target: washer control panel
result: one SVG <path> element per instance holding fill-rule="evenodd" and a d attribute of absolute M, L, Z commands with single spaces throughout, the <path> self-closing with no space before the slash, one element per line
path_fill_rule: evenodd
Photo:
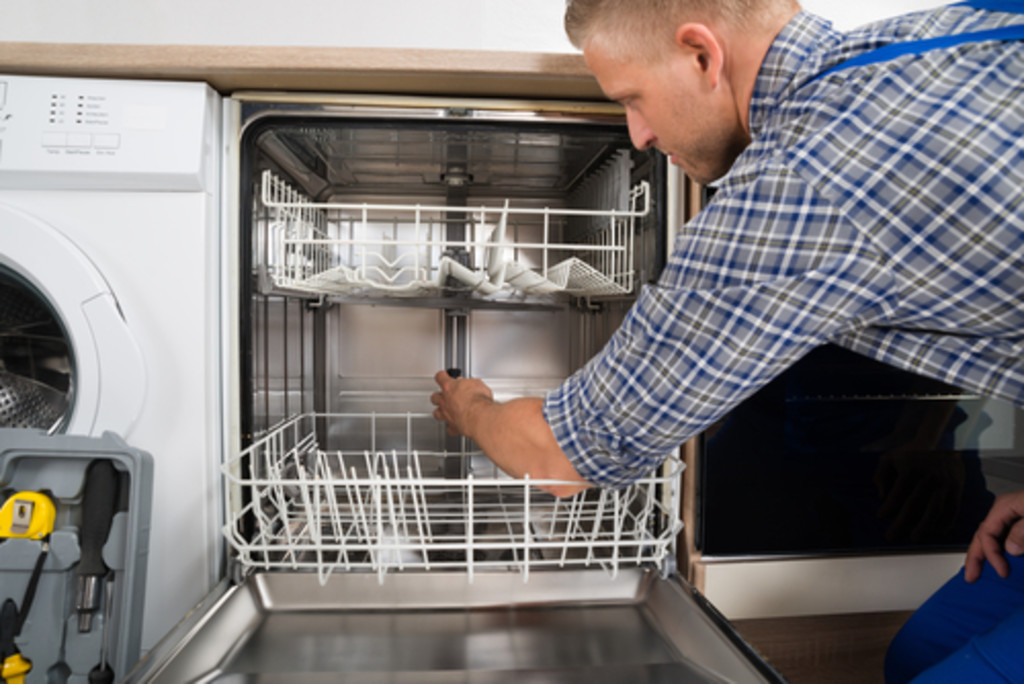
<path fill-rule="evenodd" d="M 219 109 L 218 99 L 205 83 L 191 83 L 12 76 L 0 75 L 0 188 L 98 188 L 144 190 L 196 190 L 204 185 L 208 154 L 215 153 L 212 142 Z"/>

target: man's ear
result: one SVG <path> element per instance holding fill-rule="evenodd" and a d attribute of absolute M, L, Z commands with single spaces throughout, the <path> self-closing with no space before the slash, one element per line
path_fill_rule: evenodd
<path fill-rule="evenodd" d="M 706 24 L 692 22 L 681 24 L 677 29 L 674 37 L 676 47 L 685 53 L 691 59 L 707 81 L 710 88 L 714 89 L 719 85 L 724 67 L 724 53 L 723 46 L 718 37 Z"/>

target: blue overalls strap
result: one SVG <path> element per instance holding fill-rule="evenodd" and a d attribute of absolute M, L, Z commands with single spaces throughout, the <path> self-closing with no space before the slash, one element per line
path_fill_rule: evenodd
<path fill-rule="evenodd" d="M 832 67 L 816 75 L 811 81 L 815 80 L 844 69 L 892 60 L 905 55 L 922 53 L 930 50 L 953 47 L 959 45 L 974 42 L 1024 40 L 1024 23 L 986 30 L 890 44 L 861 54 Z M 1001 12 L 1024 14 L 1024 0 L 975 0 L 954 5 Z"/>
<path fill-rule="evenodd" d="M 998 12 L 1015 13 L 1024 13 L 1024 0 L 972 0 L 967 2 L 956 3 L 950 6 L 972 7 L 971 8 Z"/>

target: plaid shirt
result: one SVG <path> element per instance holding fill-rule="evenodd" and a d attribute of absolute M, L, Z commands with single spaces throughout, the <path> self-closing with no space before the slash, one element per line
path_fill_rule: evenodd
<path fill-rule="evenodd" d="M 761 66 L 750 107 L 751 144 L 737 160 L 708 206 L 682 229 L 658 285 L 644 287 L 629 315 L 604 349 L 545 399 L 544 415 L 564 451 L 582 476 L 600 486 L 620 486 L 648 473 L 685 440 L 702 431 L 813 348 L 831 342 L 892 365 L 1024 406 L 1024 49 L 1019 42 L 967 44 L 814 77 L 857 54 L 894 42 L 973 31 L 1024 21 L 1024 17 L 955 7 L 903 16 L 841 35 L 813 14 L 800 13 L 779 34 Z"/>

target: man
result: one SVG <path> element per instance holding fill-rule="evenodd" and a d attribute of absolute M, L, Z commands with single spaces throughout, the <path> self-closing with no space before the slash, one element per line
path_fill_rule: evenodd
<path fill-rule="evenodd" d="M 800 10 L 795 1 L 766 2 L 756 19 L 731 21 L 733 3 L 706 2 L 697 22 L 678 21 L 680 31 L 664 30 L 663 17 L 653 9 L 645 16 L 633 11 L 640 3 L 620 3 L 605 20 L 591 23 L 578 19 L 586 3 L 570 3 L 566 17 L 567 29 L 608 96 L 625 104 L 632 142 L 641 149 L 657 146 L 696 180 L 708 183 L 723 175 L 750 140 L 746 124 L 748 105 L 761 59 L 782 27 Z M 715 410 L 703 410 L 707 418 L 679 422 L 642 449 L 643 454 L 623 453 L 614 444 L 626 427 L 642 441 L 649 417 L 638 410 L 628 417 L 622 409 L 634 397 L 608 385 L 600 396 L 581 394 L 576 381 L 546 402 L 532 397 L 497 405 L 488 388 L 480 380 L 464 379 L 454 382 L 443 372 L 436 377 L 442 391 L 431 398 L 438 408 L 434 415 L 448 424 L 449 433 L 470 436 L 497 464 L 512 475 L 580 482 L 579 486 L 545 487 L 558 495 L 570 494 L 591 483 L 620 485 L 648 473 L 675 446 L 710 423 L 741 398 L 720 402 Z M 630 341 L 622 331 L 614 341 L 621 360 L 608 360 L 627 369 Z M 570 413 L 581 408 L 597 422 L 589 427 L 577 427 Z M 589 364 L 588 383 L 596 379 L 594 373 L 615 373 L 598 359 Z M 680 388 L 688 382 L 684 373 L 669 379 Z M 648 402 L 662 402 L 663 392 L 646 393 Z M 587 439 L 589 430 L 604 434 Z"/>
<path fill-rule="evenodd" d="M 593 485 L 618 487 L 646 474 L 682 442 L 703 430 L 807 353 L 828 342 L 925 376 L 1024 406 L 1024 48 L 1002 28 L 1023 23 L 1024 2 L 983 2 L 906 15 L 842 35 L 789 0 L 569 0 L 565 28 L 607 95 L 624 106 L 632 140 L 638 148 L 657 147 L 698 182 L 718 182 L 715 198 L 681 233 L 658 284 L 647 287 L 606 348 L 546 398 L 496 403 L 484 383 L 438 373 L 435 417 L 447 423 L 449 433 L 469 436 L 510 475 L 571 482 L 547 488 L 560 496 Z M 1007 525 L 1002 517 L 998 531 L 988 533 L 984 556 L 995 569 Z M 1023 677 L 1020 655 L 1011 653 L 1005 674 Z M 907 651 L 894 644 L 896 664 Z M 972 549 L 970 577 L 980 556 Z"/>
<path fill-rule="evenodd" d="M 452 433 L 469 436 L 510 475 L 579 482 L 550 489 L 564 495 L 589 485 L 620 486 L 648 473 L 682 442 L 703 430 L 815 347 L 830 343 L 941 381 L 1024 405 L 1024 116 L 1020 43 L 1005 40 L 966 42 L 845 69 L 847 60 L 885 45 L 963 34 L 1024 22 L 1020 15 L 956 7 L 902 17 L 843 36 L 790 0 L 574 0 L 567 7 L 566 27 L 607 96 L 624 105 L 631 138 L 638 148 L 656 147 L 702 184 L 718 180 L 718 191 L 709 206 L 683 229 L 659 283 L 642 289 L 636 305 L 603 351 L 547 397 L 496 403 L 482 381 L 437 375 L 436 415 Z"/>

